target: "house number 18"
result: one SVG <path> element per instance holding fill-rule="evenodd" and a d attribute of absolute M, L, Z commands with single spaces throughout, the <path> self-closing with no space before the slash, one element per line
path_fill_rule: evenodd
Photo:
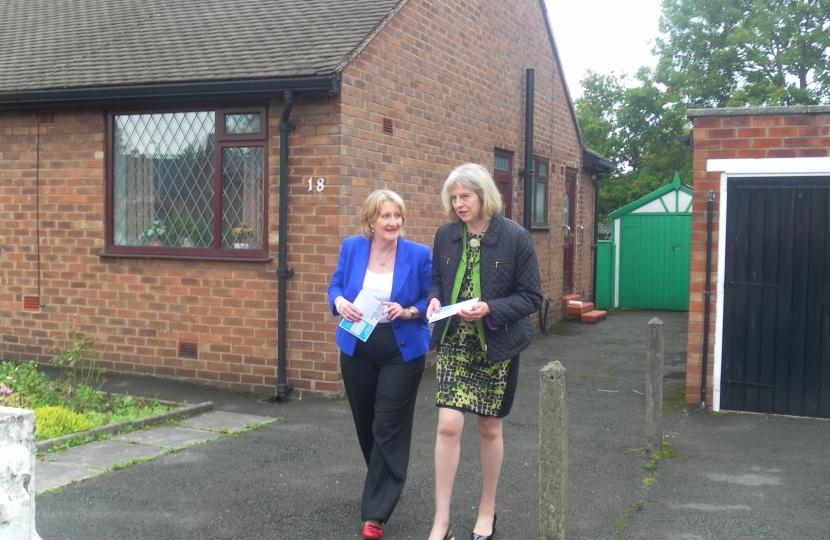
<path fill-rule="evenodd" d="M 316 191 L 321 193 L 324 189 L 324 185 L 325 181 L 324 178 L 318 178 L 316 184 Z M 313 179 L 311 176 L 308 180 L 309 187 L 308 192 L 312 192 L 313 190 Z"/>

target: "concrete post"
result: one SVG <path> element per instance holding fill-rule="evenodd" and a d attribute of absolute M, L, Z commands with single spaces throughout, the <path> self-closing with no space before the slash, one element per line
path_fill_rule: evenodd
<path fill-rule="evenodd" d="M 646 448 L 652 452 L 660 449 L 662 444 L 663 428 L 663 382 L 664 360 L 664 324 L 660 319 L 655 317 L 649 323 L 649 337 L 646 373 Z"/>
<path fill-rule="evenodd" d="M 35 461 L 35 418 L 32 410 L 4 407 L 0 407 L 0 539 L 31 540 L 41 540 L 35 529 L 35 487 L 34 483 Z"/>
<path fill-rule="evenodd" d="M 568 435 L 566 389 L 566 371 L 559 361 L 551 362 L 541 370 L 540 391 L 540 531 L 542 540 L 565 540 L 568 533 Z"/>

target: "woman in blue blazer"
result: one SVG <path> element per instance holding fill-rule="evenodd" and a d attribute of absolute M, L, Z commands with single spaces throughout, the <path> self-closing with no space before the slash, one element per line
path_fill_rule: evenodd
<path fill-rule="evenodd" d="M 363 538 L 377 540 L 383 537 L 382 525 L 390 518 L 402 491 L 406 478 L 417 391 L 425 366 L 425 355 L 429 347 L 430 331 L 425 317 L 427 296 L 431 283 L 432 266 L 429 247 L 402 239 L 401 231 L 406 219 L 406 208 L 400 196 L 390 190 L 378 190 L 369 195 L 360 212 L 363 235 L 344 239 L 328 293 L 332 313 L 350 322 L 358 322 L 363 314 L 353 302 L 361 289 L 381 302 L 383 307 L 381 320 L 365 342 L 338 325 L 336 332 L 336 342 L 341 351 L 340 360 L 341 371 L 362 452 L 368 468 L 362 498 Z"/>

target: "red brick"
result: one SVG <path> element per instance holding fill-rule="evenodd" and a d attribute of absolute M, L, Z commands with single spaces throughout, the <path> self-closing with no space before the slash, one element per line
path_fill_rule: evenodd
<path fill-rule="evenodd" d="M 830 148 L 815 148 L 811 149 L 798 149 L 798 157 L 830 157 Z"/>
<path fill-rule="evenodd" d="M 717 139 L 695 139 L 694 144 L 695 150 L 718 149 L 722 148 L 721 147 L 721 141 Z"/>
<path fill-rule="evenodd" d="M 737 156 L 740 159 L 755 159 L 762 158 L 766 157 L 766 151 L 758 149 L 752 150 L 739 150 Z"/>
<path fill-rule="evenodd" d="M 718 139 L 734 138 L 736 135 L 736 129 L 725 129 L 710 129 L 708 133 L 708 138 L 713 139 L 717 138 Z"/>
<path fill-rule="evenodd" d="M 746 127 L 751 125 L 751 117 L 745 116 L 739 116 L 737 117 L 729 117 L 723 118 L 722 123 L 723 127 Z"/>
<path fill-rule="evenodd" d="M 815 125 L 815 115 L 795 115 L 793 116 L 785 116 L 783 119 L 783 124 L 785 125 L 792 126 Z"/>
<path fill-rule="evenodd" d="M 745 139 L 751 139 L 765 137 L 767 134 L 767 129 L 765 128 L 753 127 L 755 128 L 751 128 L 739 129 L 737 132 L 737 137 Z"/>
<path fill-rule="evenodd" d="M 778 116 L 757 116 L 752 118 L 752 126 L 778 126 L 782 125 L 783 121 L 782 117 Z"/>
<path fill-rule="evenodd" d="M 793 158 L 798 157 L 798 151 L 795 149 L 771 149 L 768 153 L 768 157 L 773 158 Z"/>
<path fill-rule="evenodd" d="M 722 126 L 722 118 L 718 117 L 703 117 L 694 119 L 694 128 L 718 128 Z"/>
<path fill-rule="evenodd" d="M 784 140 L 784 146 L 788 148 L 811 148 L 815 146 L 815 139 L 806 137 L 791 137 Z"/>
<path fill-rule="evenodd" d="M 799 127 L 789 127 L 772 127 L 768 129 L 768 136 L 773 137 L 794 137 L 798 136 L 799 132 Z"/>
<path fill-rule="evenodd" d="M 724 140 L 722 144 L 724 149 L 751 148 L 751 139 L 743 138 L 737 138 L 735 139 Z"/>

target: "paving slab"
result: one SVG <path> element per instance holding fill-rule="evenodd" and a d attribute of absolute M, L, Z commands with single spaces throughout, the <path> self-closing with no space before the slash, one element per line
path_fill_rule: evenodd
<path fill-rule="evenodd" d="M 256 425 L 274 422 L 277 418 L 268 417 L 256 415 L 237 413 L 222 411 L 213 411 L 178 422 L 180 426 L 218 432 L 226 431 L 231 432 L 236 432 L 244 430 L 248 425 Z"/>
<path fill-rule="evenodd" d="M 132 460 L 156 456 L 162 453 L 163 449 L 145 446 L 127 444 L 110 440 L 104 440 L 93 442 L 50 454 L 49 460 L 53 462 L 80 466 L 103 470 L 110 470 L 114 465 L 128 462 Z"/>
<path fill-rule="evenodd" d="M 120 441 L 140 445 L 144 445 L 163 448 L 178 448 L 200 443 L 217 438 L 216 434 L 212 432 L 202 430 L 169 426 L 163 426 L 156 428 L 141 430 L 113 437 L 113 441 Z"/>
<path fill-rule="evenodd" d="M 58 487 L 75 482 L 91 478 L 104 473 L 104 471 L 87 467 L 80 465 L 37 460 L 35 464 L 35 483 L 36 493 L 40 493 Z"/>

